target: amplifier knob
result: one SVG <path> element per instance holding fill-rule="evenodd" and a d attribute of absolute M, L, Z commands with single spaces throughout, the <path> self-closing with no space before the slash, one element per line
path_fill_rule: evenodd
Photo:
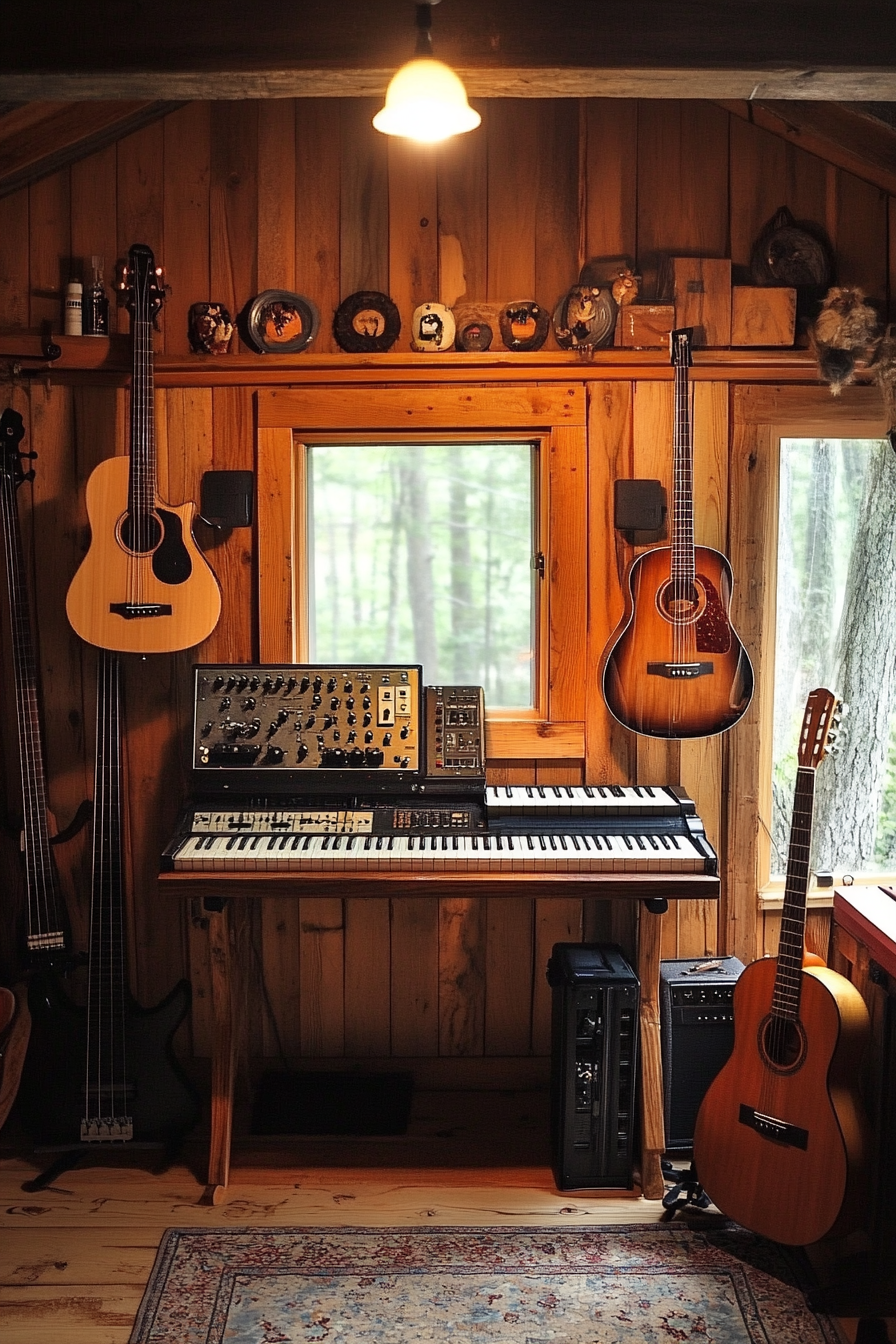
<path fill-rule="evenodd" d="M 271 744 L 267 749 L 266 760 L 273 764 L 278 764 L 283 760 L 284 752 L 282 748 Z"/>

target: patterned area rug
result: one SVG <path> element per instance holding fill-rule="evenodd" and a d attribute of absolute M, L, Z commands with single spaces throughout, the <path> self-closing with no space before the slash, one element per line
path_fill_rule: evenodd
<path fill-rule="evenodd" d="M 800 1288 L 796 1257 L 738 1227 L 700 1231 L 674 1224 L 589 1229 L 465 1228 L 170 1229 L 165 1235 L 131 1338 L 131 1344 L 445 1344 L 623 1344 L 834 1344 L 839 1337 L 830 1320 L 809 1311 Z"/>

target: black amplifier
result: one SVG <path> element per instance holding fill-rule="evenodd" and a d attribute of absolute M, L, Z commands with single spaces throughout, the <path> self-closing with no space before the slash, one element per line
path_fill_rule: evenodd
<path fill-rule="evenodd" d="M 546 976 L 552 988 L 551 1137 L 553 1175 L 558 1189 L 631 1188 L 633 1184 L 638 1044 L 639 981 L 617 945 L 559 943 L 553 947 Z"/>
<path fill-rule="evenodd" d="M 744 965 L 737 957 L 714 959 L 692 958 L 660 961 L 660 1008 L 664 1094 L 664 1118 L 667 1152 L 691 1150 L 698 1110 L 708 1087 L 731 1054 L 734 1038 L 732 999 L 735 985 Z"/>

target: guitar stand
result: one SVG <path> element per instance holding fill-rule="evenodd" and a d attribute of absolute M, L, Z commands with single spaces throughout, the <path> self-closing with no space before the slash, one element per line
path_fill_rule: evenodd
<path fill-rule="evenodd" d="M 678 1211 L 691 1207 L 703 1211 L 712 1203 L 700 1184 L 694 1162 L 684 1171 L 677 1170 L 669 1159 L 662 1159 L 661 1164 L 662 1172 L 665 1179 L 674 1183 L 662 1198 L 662 1205 L 666 1211 L 665 1220 L 671 1219 Z"/>
<path fill-rule="evenodd" d="M 138 1151 L 162 1154 L 160 1162 L 147 1164 L 152 1174 L 161 1174 L 175 1159 L 178 1146 L 159 1143 L 138 1143 L 128 1142 L 115 1145 L 88 1145 L 62 1151 L 41 1174 L 32 1179 L 22 1183 L 21 1189 L 28 1193 L 37 1192 L 52 1184 L 63 1172 L 73 1169 L 84 1158 L 102 1151 L 122 1153 Z"/>

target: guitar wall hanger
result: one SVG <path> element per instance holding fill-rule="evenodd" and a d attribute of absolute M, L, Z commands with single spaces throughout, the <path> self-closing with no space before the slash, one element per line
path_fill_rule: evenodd
<path fill-rule="evenodd" d="M 15 353 L 4 353 L 1 358 L 12 366 L 12 372 L 14 376 L 40 376 L 46 371 L 46 366 L 60 359 L 63 353 L 61 346 L 52 339 L 50 325 L 47 321 L 43 326 L 41 332 L 41 351 L 39 355 L 33 352 Z M 36 361 L 42 366 L 35 368 L 22 368 L 22 361 Z"/>

